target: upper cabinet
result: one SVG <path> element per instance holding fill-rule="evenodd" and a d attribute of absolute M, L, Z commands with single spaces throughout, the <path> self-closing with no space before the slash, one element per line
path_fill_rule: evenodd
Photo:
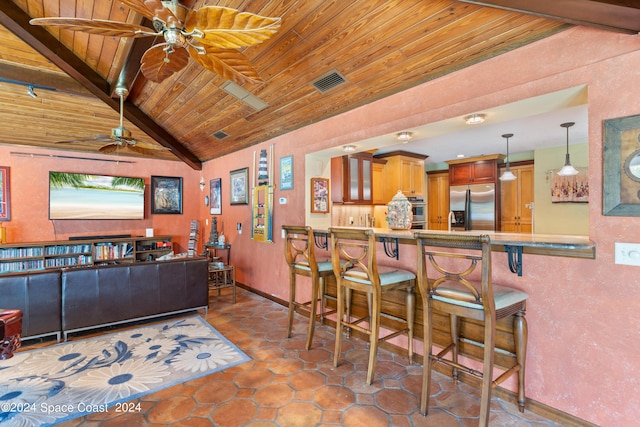
<path fill-rule="evenodd" d="M 425 178 L 424 161 L 427 156 L 401 151 L 396 151 L 375 156 L 379 159 L 386 159 L 387 163 L 384 169 L 384 180 L 383 191 L 385 203 L 388 203 L 399 190 L 407 197 L 415 197 L 424 198 L 425 194 Z"/>
<path fill-rule="evenodd" d="M 373 190 L 372 185 L 373 177 L 372 172 L 373 158 L 372 154 L 365 152 L 333 158 L 331 160 L 331 196 L 332 202 L 336 203 L 373 204 Z"/>
<path fill-rule="evenodd" d="M 384 175 L 385 167 L 387 160 L 382 159 L 378 159 L 374 157 L 372 167 L 372 184 L 373 204 L 382 205 L 380 204 L 385 204 L 390 200 L 386 200 L 383 186 L 384 180 Z"/>
<path fill-rule="evenodd" d="M 484 156 L 471 159 L 460 159 L 448 161 L 449 167 L 449 185 L 461 185 L 487 183 L 495 183 L 498 179 L 498 164 L 501 163 L 505 156 L 500 154 Z"/>

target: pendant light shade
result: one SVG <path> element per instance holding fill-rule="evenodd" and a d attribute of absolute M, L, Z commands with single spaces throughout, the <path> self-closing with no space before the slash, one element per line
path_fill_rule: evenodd
<path fill-rule="evenodd" d="M 506 164 L 506 168 L 502 175 L 499 178 L 499 180 L 504 181 L 512 181 L 517 179 L 517 177 L 512 173 L 510 169 L 509 148 L 509 138 L 513 136 L 513 134 L 509 133 L 511 134 L 503 134 L 502 137 L 506 139 L 507 143 L 507 154 L 506 158 L 507 160 Z"/>
<path fill-rule="evenodd" d="M 569 146 L 569 128 L 575 124 L 574 122 L 568 122 L 560 125 L 562 127 L 566 128 L 567 135 L 566 140 L 566 152 L 565 163 L 561 170 L 556 173 L 560 176 L 571 176 L 576 175 L 580 172 L 572 166 L 570 161 Z"/>

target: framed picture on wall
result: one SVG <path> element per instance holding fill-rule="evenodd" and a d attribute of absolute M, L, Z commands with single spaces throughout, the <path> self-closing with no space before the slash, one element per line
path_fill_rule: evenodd
<path fill-rule="evenodd" d="M 0 166 L 0 221 L 10 221 L 10 167 Z"/>
<path fill-rule="evenodd" d="M 237 205 L 248 204 L 248 167 L 245 168 L 234 170 L 230 172 L 230 184 L 231 190 L 230 205 Z"/>
<path fill-rule="evenodd" d="M 604 120 L 603 177 L 603 215 L 608 216 L 640 216 L 640 115 L 634 115 L 620 118 Z"/>
<path fill-rule="evenodd" d="M 216 178 L 211 180 L 210 181 L 210 215 L 221 215 L 221 178 Z"/>
<path fill-rule="evenodd" d="M 151 214 L 182 214 L 182 177 L 151 176 Z"/>
<path fill-rule="evenodd" d="M 311 204 L 311 213 L 329 213 L 329 179 L 321 178 L 311 178 L 311 189 L 312 193 Z"/>
<path fill-rule="evenodd" d="M 293 157 L 294 156 L 291 155 L 280 158 L 280 190 L 289 190 L 293 189 Z"/>

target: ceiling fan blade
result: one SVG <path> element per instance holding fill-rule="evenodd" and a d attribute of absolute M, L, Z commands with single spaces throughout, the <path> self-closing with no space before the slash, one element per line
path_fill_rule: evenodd
<path fill-rule="evenodd" d="M 160 145 L 138 140 L 131 140 L 131 141 L 130 145 L 139 148 L 147 150 L 156 151 L 169 151 L 169 149 L 165 147 Z"/>
<path fill-rule="evenodd" d="M 29 21 L 31 25 L 48 26 L 55 26 L 64 29 L 74 31 L 79 31 L 111 37 L 143 37 L 154 31 L 147 27 L 143 26 L 104 20 L 95 20 L 80 18 L 36 18 Z M 142 35 L 139 31 L 146 33 Z"/>
<path fill-rule="evenodd" d="M 182 26 L 179 19 L 173 14 L 171 10 L 164 6 L 161 0 L 119 0 L 134 11 L 146 17 L 151 20 L 155 18 L 159 19 L 169 26 L 174 25 L 180 27 Z"/>
<path fill-rule="evenodd" d="M 240 12 L 234 9 L 216 6 L 205 6 L 189 14 L 185 23 L 185 31 L 190 32 L 196 29 L 204 33 L 203 39 L 194 35 L 195 39 L 204 44 L 214 47 L 228 49 L 235 49 L 258 44 L 272 37 L 279 30 L 281 23 L 281 18 L 266 17 L 246 12 Z"/>
<path fill-rule="evenodd" d="M 113 140 L 107 135 L 96 135 L 96 136 L 89 138 L 80 138 L 68 140 L 63 140 L 54 142 L 57 144 L 60 143 L 76 143 L 97 142 L 109 142 Z"/>
<path fill-rule="evenodd" d="M 178 47 L 174 47 L 172 52 L 167 55 L 164 49 L 168 44 L 163 43 L 150 47 L 145 53 L 141 60 L 141 72 L 148 80 L 159 83 L 163 81 L 174 73 L 184 68 L 188 64 L 189 54 L 184 48 Z"/>
<path fill-rule="evenodd" d="M 114 143 L 103 146 L 99 149 L 100 152 L 104 154 L 109 154 L 117 151 L 121 147 L 118 142 L 114 142 Z"/>
<path fill-rule="evenodd" d="M 189 50 L 192 57 L 205 68 L 218 74 L 222 77 L 233 81 L 239 84 L 243 84 L 249 82 L 258 83 L 263 81 L 249 60 L 241 53 L 235 50 L 219 49 L 207 46 L 205 47 L 206 54 L 199 54 L 194 48 L 190 47 Z"/>
<path fill-rule="evenodd" d="M 126 144 L 125 147 L 130 150 L 137 153 L 147 155 L 153 155 L 159 151 L 156 150 L 152 150 L 141 147 L 140 148 L 137 144 L 135 145 Z"/>

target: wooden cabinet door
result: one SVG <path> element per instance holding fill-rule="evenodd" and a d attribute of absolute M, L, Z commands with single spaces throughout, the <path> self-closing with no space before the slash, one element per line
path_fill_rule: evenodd
<path fill-rule="evenodd" d="M 532 230 L 532 210 L 526 206 L 533 202 L 534 198 L 534 165 L 523 165 L 521 166 L 512 166 L 511 170 L 517 178 L 513 181 L 500 181 L 501 203 L 501 210 L 500 214 L 501 222 L 501 231 L 507 232 L 530 233 Z"/>
<path fill-rule="evenodd" d="M 412 193 L 411 196 L 416 197 L 424 197 L 424 183 L 425 179 L 424 164 L 423 162 L 411 162 L 409 170 L 410 171 L 412 187 L 411 188 Z"/>
<path fill-rule="evenodd" d="M 466 184 L 471 183 L 473 178 L 473 171 L 472 164 L 467 163 L 461 164 L 451 165 L 449 169 L 449 180 L 451 185 Z"/>
<path fill-rule="evenodd" d="M 372 165 L 372 196 L 374 204 L 386 204 L 388 201 L 385 200 L 384 193 L 384 174 L 385 164 L 374 161 Z"/>
<path fill-rule="evenodd" d="M 449 196 L 449 175 L 447 171 L 441 173 L 429 174 L 427 180 L 427 193 L 428 229 L 433 230 L 448 230 Z"/>

